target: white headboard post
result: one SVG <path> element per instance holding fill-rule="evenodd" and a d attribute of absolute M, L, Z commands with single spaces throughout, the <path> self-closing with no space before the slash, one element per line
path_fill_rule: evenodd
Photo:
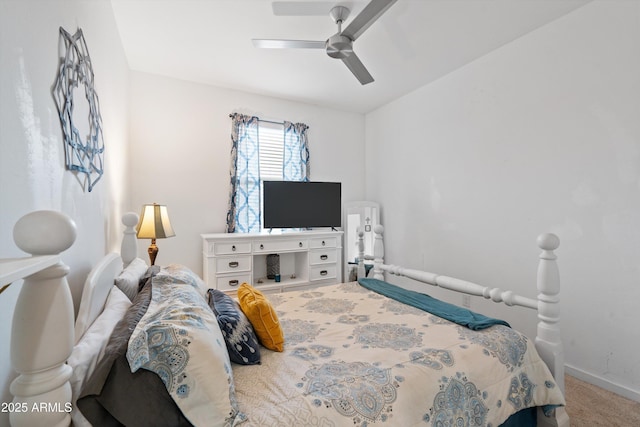
<path fill-rule="evenodd" d="M 138 222 L 138 215 L 134 212 L 127 212 L 122 217 L 122 222 L 125 226 L 124 234 L 121 245 L 121 251 L 120 255 L 123 262 L 123 267 L 127 267 L 131 261 L 133 261 L 137 256 L 137 244 L 136 231 L 134 228 Z"/>
<path fill-rule="evenodd" d="M 14 407 L 19 407 L 22 411 L 11 411 L 10 422 L 12 426 L 66 426 L 70 424 L 71 387 L 68 381 L 73 370 L 65 363 L 72 351 L 74 343 L 74 310 L 72 298 L 66 278 L 70 268 L 60 261 L 49 267 L 25 278 L 15 308 L 12 325 L 11 346 L 11 364 L 19 375 L 10 385 L 10 391 L 13 396 Z M 14 241 L 20 249 L 35 256 L 59 254 L 72 245 L 76 237 L 76 224 L 66 215 L 53 211 L 36 211 L 22 217 L 14 226 Z"/>

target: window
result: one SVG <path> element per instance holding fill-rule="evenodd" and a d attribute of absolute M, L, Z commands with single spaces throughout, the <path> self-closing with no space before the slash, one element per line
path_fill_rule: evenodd
<path fill-rule="evenodd" d="M 263 121 L 259 121 L 258 128 L 259 165 L 260 181 L 260 207 L 263 207 L 263 182 L 271 180 L 283 180 L 284 142 L 284 124 Z M 262 210 L 260 212 L 260 224 L 264 224 Z"/>
<path fill-rule="evenodd" d="M 232 119 L 231 187 L 227 217 L 227 232 L 261 232 L 262 181 L 267 180 L 281 180 L 304 181 L 309 179 L 309 152 L 306 132 L 308 128 L 307 124 L 290 122 L 278 123 L 263 121 L 256 117 L 236 113 L 229 115 Z"/>
<path fill-rule="evenodd" d="M 284 124 L 280 123 L 275 123 L 263 121 L 259 121 L 258 131 L 259 166 L 260 180 L 261 183 L 266 180 L 283 180 L 284 144 Z"/>

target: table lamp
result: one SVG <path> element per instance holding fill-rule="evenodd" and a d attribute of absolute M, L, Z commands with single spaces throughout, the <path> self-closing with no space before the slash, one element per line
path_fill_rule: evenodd
<path fill-rule="evenodd" d="M 151 238 L 151 243 L 148 250 L 151 265 L 154 266 L 158 250 L 156 243 L 156 238 L 166 238 L 175 236 L 169 218 L 166 205 L 152 204 L 144 204 L 142 210 L 139 222 L 137 226 L 137 239 Z"/>

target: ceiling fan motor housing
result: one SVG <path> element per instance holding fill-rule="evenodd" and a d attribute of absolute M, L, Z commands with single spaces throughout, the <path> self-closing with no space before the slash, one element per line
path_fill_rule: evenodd
<path fill-rule="evenodd" d="M 329 56 L 333 58 L 342 59 L 347 57 L 353 53 L 353 49 L 352 45 L 353 43 L 351 39 L 338 33 L 329 38 L 326 42 L 326 51 Z"/>

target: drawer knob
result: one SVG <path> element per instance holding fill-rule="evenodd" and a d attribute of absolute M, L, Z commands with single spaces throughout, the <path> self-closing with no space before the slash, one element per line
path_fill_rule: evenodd
<path fill-rule="evenodd" d="M 264 249 L 264 245 L 262 244 L 260 244 L 260 249 Z"/>
<path fill-rule="evenodd" d="M 320 256 L 321 261 L 322 260 L 326 260 L 328 259 L 328 255 L 323 254 L 323 255 Z"/>
<path fill-rule="evenodd" d="M 328 273 L 328 271 L 326 270 L 322 270 L 321 272 L 320 270 L 320 275 L 322 276 L 326 276 Z"/>
<path fill-rule="evenodd" d="M 303 247 L 303 243 L 301 242 L 299 242 L 299 247 Z"/>
<path fill-rule="evenodd" d="M 325 246 L 325 241 L 323 240 L 321 244 L 323 246 Z"/>
<path fill-rule="evenodd" d="M 236 251 L 236 246 L 234 245 L 232 245 L 232 251 Z"/>
<path fill-rule="evenodd" d="M 230 280 L 229 282 L 229 286 L 230 286 L 234 287 L 239 285 L 239 281 L 237 280 Z"/>
<path fill-rule="evenodd" d="M 230 268 L 237 268 L 239 265 L 240 264 L 236 261 L 231 261 L 233 262 L 229 262 L 229 264 L 228 264 Z"/>

